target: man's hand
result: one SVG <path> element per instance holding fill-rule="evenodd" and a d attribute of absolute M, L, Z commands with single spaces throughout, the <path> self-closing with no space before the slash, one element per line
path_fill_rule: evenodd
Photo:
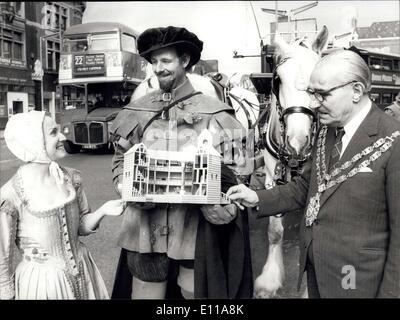
<path fill-rule="evenodd" d="M 228 191 L 226 195 L 227 195 L 229 199 L 230 199 L 240 207 L 244 206 L 252 208 L 258 205 L 259 199 L 256 192 L 250 189 L 243 184 L 242 184 L 231 187 Z"/>
<path fill-rule="evenodd" d="M 227 224 L 234 220 L 237 214 L 237 209 L 235 205 L 233 204 L 223 206 L 219 205 L 204 205 L 200 207 L 201 211 L 202 211 L 203 215 L 207 221 L 213 224 L 219 225 L 222 224 Z"/>

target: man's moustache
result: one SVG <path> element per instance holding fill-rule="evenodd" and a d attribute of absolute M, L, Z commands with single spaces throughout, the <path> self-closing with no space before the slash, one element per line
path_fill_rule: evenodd
<path fill-rule="evenodd" d="M 171 75 L 171 73 L 156 73 L 156 76 L 159 77 L 163 77 Z"/>

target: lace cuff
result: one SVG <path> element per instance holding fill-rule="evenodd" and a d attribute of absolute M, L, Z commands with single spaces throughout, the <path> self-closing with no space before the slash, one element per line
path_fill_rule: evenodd
<path fill-rule="evenodd" d="M 2 283 L 0 286 L 0 300 L 10 300 L 14 298 L 15 296 L 14 277 L 9 281 L 6 282 L 8 283 Z"/>
<path fill-rule="evenodd" d="M 0 210 L 0 300 L 11 299 L 15 296 L 14 279 L 11 267 L 11 263 L 13 256 L 11 246 L 12 243 L 15 239 L 16 225 L 17 213 L 16 209 L 10 201 L 6 200 L 1 203 Z"/>

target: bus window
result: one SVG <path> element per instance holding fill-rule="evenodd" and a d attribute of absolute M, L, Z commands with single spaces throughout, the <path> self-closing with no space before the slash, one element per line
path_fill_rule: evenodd
<path fill-rule="evenodd" d="M 73 53 L 80 52 L 85 52 L 88 48 L 88 42 L 86 38 L 82 38 L 80 39 L 65 39 L 63 43 L 63 52 L 66 53 L 70 53 L 75 52 Z"/>
<path fill-rule="evenodd" d="M 370 96 L 371 101 L 376 104 L 380 104 L 380 94 L 378 93 L 371 93 Z"/>
<path fill-rule="evenodd" d="M 388 59 L 382 59 L 382 66 L 383 70 L 392 70 L 393 68 L 392 64 L 392 60 Z"/>
<path fill-rule="evenodd" d="M 106 50 L 119 50 L 119 43 L 117 35 L 117 33 L 111 33 L 107 34 L 102 34 L 92 35 L 91 40 L 91 44 L 90 49 L 99 51 Z"/>
<path fill-rule="evenodd" d="M 394 59 L 393 62 L 393 69 L 396 70 L 400 70 L 400 60 L 396 59 Z"/>
<path fill-rule="evenodd" d="M 381 69 L 381 60 L 380 58 L 370 57 L 370 67 L 374 69 Z"/>
<path fill-rule="evenodd" d="M 85 90 L 83 86 L 77 86 L 71 85 L 73 86 L 63 86 L 62 107 L 64 110 L 83 109 L 85 108 Z"/>
<path fill-rule="evenodd" d="M 382 104 L 390 104 L 392 101 L 392 94 L 390 93 L 383 93 L 382 96 Z"/>
<path fill-rule="evenodd" d="M 88 84 L 88 100 L 93 101 L 94 103 L 94 107 L 120 108 L 126 105 L 130 102 L 130 97 L 133 91 L 134 91 L 135 85 L 128 83 L 124 85 L 121 83 L 95 83 L 91 84 Z M 88 105 L 90 104 L 88 101 Z"/>
<path fill-rule="evenodd" d="M 133 36 L 123 33 L 122 36 L 121 41 L 122 39 L 122 51 L 129 51 L 127 52 L 137 53 L 136 44 L 135 38 Z"/>

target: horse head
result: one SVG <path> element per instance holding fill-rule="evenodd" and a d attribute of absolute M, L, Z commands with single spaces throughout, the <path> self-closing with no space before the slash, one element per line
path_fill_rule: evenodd
<path fill-rule="evenodd" d="M 324 26 L 317 36 L 313 43 L 309 43 L 306 39 L 301 39 L 289 44 L 278 35 L 276 35 L 274 44 L 276 48 L 274 55 L 275 68 L 273 77 L 273 87 L 275 104 L 277 105 L 275 116 L 278 117 L 283 130 L 280 139 L 280 151 L 288 161 L 289 167 L 294 167 L 307 159 L 310 154 L 312 147 L 313 133 L 315 129 L 316 116 L 311 107 L 311 100 L 306 91 L 308 86 L 311 73 L 319 58 L 328 38 L 328 29 Z"/>

